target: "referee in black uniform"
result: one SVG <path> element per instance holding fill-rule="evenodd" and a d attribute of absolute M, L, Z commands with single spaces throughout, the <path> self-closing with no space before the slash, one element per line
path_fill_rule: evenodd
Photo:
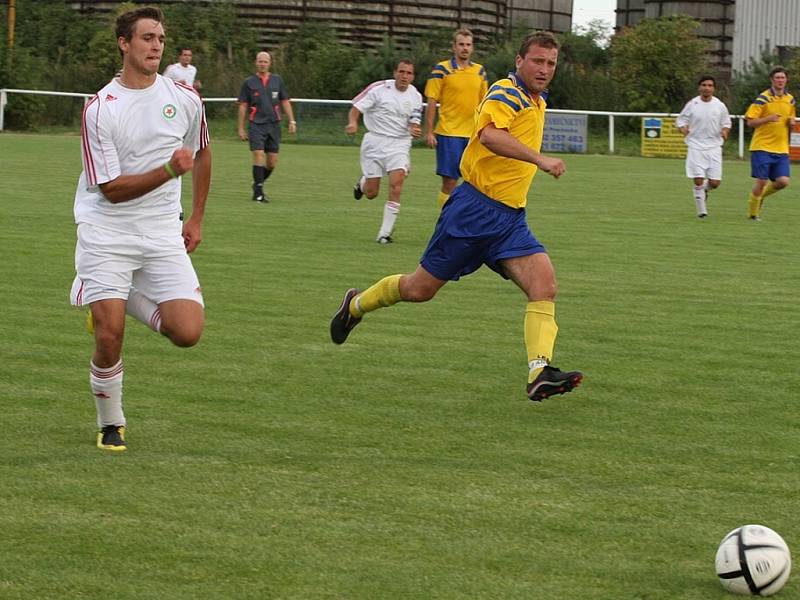
<path fill-rule="evenodd" d="M 238 132 L 240 139 L 249 141 L 253 159 L 253 201 L 265 203 L 269 201 L 263 190 L 264 183 L 271 174 L 277 163 L 281 135 L 280 122 L 284 113 L 288 118 L 288 129 L 291 134 L 296 133 L 296 124 L 287 88 L 279 75 L 270 73 L 271 57 L 268 52 L 259 52 L 255 59 L 256 73 L 245 80 L 239 93 Z M 249 122 L 249 127 L 246 133 L 245 126 L 246 118 Z"/>

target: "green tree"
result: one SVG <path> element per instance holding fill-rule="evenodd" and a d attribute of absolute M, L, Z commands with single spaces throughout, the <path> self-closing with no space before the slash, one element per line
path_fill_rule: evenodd
<path fill-rule="evenodd" d="M 704 70 L 706 42 L 695 35 L 699 23 L 688 16 L 679 15 L 654 19 L 645 19 L 632 28 L 626 28 L 611 40 L 611 72 L 622 102 L 622 109 L 633 111 L 673 112 L 680 110 L 687 98 L 693 94 L 697 76 Z"/>
<path fill-rule="evenodd" d="M 589 27 L 578 29 L 574 32 L 563 33 L 559 37 L 561 45 L 558 68 L 550 88 L 549 104 L 555 108 L 598 110 L 613 110 L 616 106 L 616 97 L 615 86 L 610 74 L 610 51 L 603 46 L 608 35 L 602 20 Z"/>
<path fill-rule="evenodd" d="M 743 114 L 759 93 L 766 89 L 770 86 L 769 71 L 779 64 L 777 54 L 765 49 L 758 60 L 751 58 L 747 67 L 742 72 L 735 72 L 732 83 L 732 95 L 730 107 L 732 113 Z M 786 65 L 790 72 L 794 74 L 790 65 Z"/>

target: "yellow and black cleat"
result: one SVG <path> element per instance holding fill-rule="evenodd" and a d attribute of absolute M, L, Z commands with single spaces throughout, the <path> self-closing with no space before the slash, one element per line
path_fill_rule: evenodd
<path fill-rule="evenodd" d="M 127 447 L 125 440 L 125 426 L 109 425 L 103 427 L 97 434 L 97 447 L 104 450 L 119 452 L 125 451 Z"/>

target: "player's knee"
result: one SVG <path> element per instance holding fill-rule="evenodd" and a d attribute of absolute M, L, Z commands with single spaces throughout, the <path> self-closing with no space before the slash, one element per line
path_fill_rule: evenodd
<path fill-rule="evenodd" d="M 715 189 L 719 187 L 721 182 L 718 180 L 709 180 L 708 182 L 709 186 L 711 189 Z"/>
<path fill-rule="evenodd" d="M 202 335 L 202 327 L 197 328 L 185 328 L 178 331 L 162 331 L 170 340 L 175 346 L 186 348 L 194 346 L 199 342 Z"/>
<path fill-rule="evenodd" d="M 369 189 L 369 188 L 363 192 L 365 193 L 365 194 L 368 199 L 373 199 L 378 196 L 379 190 L 373 189 Z"/>
<path fill-rule="evenodd" d="M 166 336 L 173 344 L 179 347 L 191 347 L 197 344 L 202 336 L 203 328 L 203 324 L 202 320 L 188 320 L 177 324 L 162 323 L 161 331 L 162 335 Z"/>
<path fill-rule="evenodd" d="M 790 179 L 781 177 L 782 178 L 778 178 L 773 184 L 774 189 L 781 189 L 785 188 L 789 186 L 789 180 Z"/>

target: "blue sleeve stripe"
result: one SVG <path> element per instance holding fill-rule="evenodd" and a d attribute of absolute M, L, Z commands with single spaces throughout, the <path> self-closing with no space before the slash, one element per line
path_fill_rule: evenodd
<path fill-rule="evenodd" d="M 753 104 L 758 105 L 763 105 L 767 103 L 768 102 L 764 99 L 758 98 L 753 102 Z"/>
<path fill-rule="evenodd" d="M 487 96 L 487 100 L 493 100 L 501 102 L 509 106 L 516 112 L 520 111 L 521 107 L 506 96 L 498 94 Z"/>
<path fill-rule="evenodd" d="M 429 78 L 430 79 L 443 79 L 445 75 L 440 73 L 432 73 Z"/>
<path fill-rule="evenodd" d="M 513 97 L 516 100 L 525 108 L 530 107 L 530 103 L 523 97 L 517 89 L 513 88 L 506 87 L 500 86 L 494 86 L 490 92 L 501 92 Z"/>
<path fill-rule="evenodd" d="M 768 102 L 769 100 L 770 99 L 766 96 L 762 94 L 758 96 L 757 96 L 756 100 L 761 100 L 765 102 Z"/>
<path fill-rule="evenodd" d="M 439 64 L 432 68 L 432 74 L 436 72 L 440 72 L 444 74 L 448 74 L 448 71 L 446 67 L 440 64 Z"/>

